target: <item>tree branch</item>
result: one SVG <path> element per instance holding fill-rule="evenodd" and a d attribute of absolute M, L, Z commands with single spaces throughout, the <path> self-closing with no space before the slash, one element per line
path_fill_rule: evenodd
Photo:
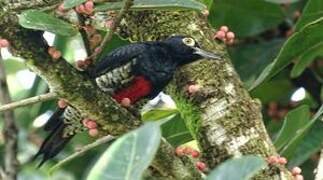
<path fill-rule="evenodd" d="M 18 135 L 18 129 L 15 123 L 14 115 L 13 111 L 8 111 L 4 113 L 3 114 L 4 123 L 3 132 L 5 144 L 4 163 L 4 173 L 7 180 L 15 180 L 17 177 L 19 163 L 17 159 L 17 153 L 18 147 L 17 149 Z M 7 83 L 5 70 L 1 54 L 0 55 L 0 102 L 3 104 L 12 102 L 11 101 L 10 94 L 9 92 Z"/>
<path fill-rule="evenodd" d="M 116 18 L 114 20 L 112 26 L 109 31 L 105 36 L 100 44 L 100 45 L 96 51 L 88 58 L 93 60 L 94 63 L 96 61 L 98 56 L 107 45 L 110 40 L 112 39 L 113 35 L 120 23 L 123 17 L 128 10 L 129 10 L 133 3 L 133 0 L 124 0 L 123 6 L 122 7 Z"/>
<path fill-rule="evenodd" d="M 323 149 L 321 149 L 319 162 L 318 165 L 317 170 L 316 168 L 316 173 L 315 180 L 323 180 Z"/>
<path fill-rule="evenodd" d="M 21 100 L 0 106 L 0 112 L 1 112 L 17 108 L 30 105 L 36 103 L 47 101 L 57 98 L 57 95 L 54 93 L 46 93 L 48 94 L 44 94 L 29 98 Z"/>
<path fill-rule="evenodd" d="M 219 61 L 213 61 L 207 60 L 195 62 L 184 67 L 176 73 L 174 82 L 168 88 L 167 92 L 172 95 L 193 136 L 197 139 L 202 152 L 203 159 L 208 165 L 212 169 L 225 160 L 231 157 L 240 156 L 246 154 L 259 154 L 265 158 L 271 155 L 278 155 L 267 133 L 262 121 L 261 106 L 258 101 L 252 99 L 235 71 L 224 46 L 213 40 L 213 36 L 215 32 L 208 24 L 206 19 L 203 15 L 196 12 L 186 11 L 177 12 L 161 11 L 145 11 L 143 12 L 133 12 L 127 15 L 125 21 L 120 28 L 119 33 L 123 38 L 127 38 L 133 41 L 142 41 L 164 39 L 174 34 L 191 36 L 197 40 L 203 49 L 214 51 L 223 55 L 223 59 Z M 282 167 L 270 167 L 255 178 L 263 179 L 285 177 L 283 178 L 292 179 L 292 177 L 286 168 Z M 193 82 L 201 87 L 200 91 L 194 95 L 190 95 L 186 92 L 187 86 Z"/>
<path fill-rule="evenodd" d="M 100 145 L 110 142 L 115 139 L 115 137 L 108 135 L 103 137 L 99 139 L 98 139 L 94 142 L 83 147 L 75 152 L 75 153 L 60 161 L 51 168 L 51 171 L 53 171 L 66 163 L 82 155 L 86 152 L 87 152 L 92 149 L 95 148 Z"/>
<path fill-rule="evenodd" d="M 98 122 L 98 129 L 101 133 L 114 135 L 118 136 L 141 125 L 139 113 L 132 113 L 123 108 L 108 95 L 100 90 L 92 79 L 82 72 L 78 71 L 63 59 L 53 60 L 47 53 L 48 46 L 42 38 L 42 32 L 36 31 L 31 31 L 23 28 L 17 25 L 17 15 L 13 13 L 2 17 L 0 21 L 0 36 L 9 40 L 13 48 L 15 56 L 20 56 L 27 60 L 26 65 L 32 70 L 45 80 L 48 84 L 52 92 L 56 93 L 59 97 L 64 99 L 70 104 L 75 107 L 81 112 L 83 116 L 90 117 Z M 160 167 L 156 169 L 163 169 L 167 171 L 167 174 L 170 179 L 200 179 L 201 175 L 194 167 L 193 162 L 183 162 L 180 158 L 175 155 L 174 150 L 167 142 L 163 141 L 158 152 L 163 154 L 156 157 L 154 165 Z M 168 164 L 172 164 L 172 168 L 168 168 Z"/>

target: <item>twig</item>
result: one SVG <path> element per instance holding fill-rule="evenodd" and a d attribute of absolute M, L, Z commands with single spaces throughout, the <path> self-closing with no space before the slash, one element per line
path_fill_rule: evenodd
<path fill-rule="evenodd" d="M 98 146 L 106 143 L 111 141 L 115 139 L 115 137 L 110 135 L 108 135 L 103 137 L 99 139 L 98 139 L 94 142 L 83 147 L 79 150 L 75 152 L 75 153 L 71 155 L 59 162 L 54 166 L 50 169 L 50 172 L 54 172 L 53 171 L 61 166 L 66 163 L 70 161 L 79 156 L 80 156 L 86 152 Z"/>
<path fill-rule="evenodd" d="M 323 149 L 321 149 L 320 157 L 317 169 L 316 168 L 316 173 L 315 180 L 323 180 Z"/>
<path fill-rule="evenodd" d="M 133 3 L 133 0 L 124 0 L 124 3 L 120 11 L 114 21 L 110 30 L 105 36 L 102 41 L 100 45 L 89 58 L 90 60 L 91 58 L 94 63 L 98 57 L 98 56 L 106 46 L 110 40 L 111 40 L 116 29 L 119 25 L 125 13 L 129 10 Z"/>
<path fill-rule="evenodd" d="M 84 46 L 88 56 L 92 53 L 91 51 L 90 44 L 87 34 L 87 33 L 84 28 L 85 24 L 85 22 L 84 24 L 85 19 L 81 14 L 77 13 L 77 16 L 80 27 L 80 33 L 82 37 L 84 44 Z"/>
<path fill-rule="evenodd" d="M 14 102 L 0 106 L 0 112 L 6 111 L 11 109 L 15 109 L 16 108 L 25 106 L 36 103 L 41 102 L 48 101 L 57 98 L 57 95 L 54 93 L 46 93 L 48 94 L 44 94 L 29 98 Z"/>
<path fill-rule="evenodd" d="M 4 165 L 4 170 L 5 172 L 6 180 L 15 180 L 17 177 L 17 175 L 19 163 L 17 159 L 17 154 L 18 129 L 15 123 L 13 111 L 8 111 L 4 113 L 3 112 L 4 123 L 3 132 L 5 143 Z M 6 103 L 10 103 L 11 101 L 10 95 L 7 84 L 5 70 L 1 54 L 0 55 L 0 102 L 4 104 Z"/>
<path fill-rule="evenodd" d="M 0 180 L 2 180 L 6 179 L 6 175 L 3 168 L 0 166 Z"/>

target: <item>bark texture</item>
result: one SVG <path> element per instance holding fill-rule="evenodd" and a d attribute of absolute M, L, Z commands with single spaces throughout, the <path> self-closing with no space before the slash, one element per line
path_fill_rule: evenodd
<path fill-rule="evenodd" d="M 233 67 L 227 54 L 225 47 L 218 42 L 213 40 L 214 30 L 210 28 L 205 17 L 197 12 L 184 11 L 180 12 L 154 11 L 146 11 L 144 12 L 134 12 L 129 14 L 119 30 L 120 37 L 128 38 L 133 41 L 142 41 L 163 39 L 172 35 L 188 35 L 196 39 L 204 49 L 222 54 L 224 59 L 217 61 L 204 60 L 185 66 L 177 73 L 173 82 L 167 89 L 167 92 L 175 98 L 188 127 L 193 135 L 197 140 L 202 151 L 203 158 L 211 169 L 228 158 L 240 156 L 246 154 L 257 154 L 265 158 L 271 155 L 278 155 L 268 135 L 262 120 L 261 105 L 259 101 L 251 98 Z M 272 166 L 261 173 L 254 179 L 279 179 L 283 178 L 292 179 L 292 177 L 286 168 L 279 166 Z M 197 84 L 202 87 L 197 94 L 190 96 L 186 91 L 188 84 Z"/>
<path fill-rule="evenodd" d="M 210 50 L 221 53 L 224 58 L 220 61 L 210 61 L 204 60 L 185 66 L 177 73 L 173 83 L 169 86 L 167 91 L 174 97 L 190 130 L 199 143 L 204 159 L 211 169 L 228 158 L 245 154 L 258 154 L 264 157 L 277 154 L 265 130 L 262 120 L 260 103 L 252 99 L 244 87 L 232 65 L 224 47 L 212 39 L 214 30 L 208 26 L 206 18 L 195 12 L 187 11 L 178 12 L 158 11 L 130 12 L 122 23 L 118 31 L 119 35 L 134 41 L 142 41 L 163 39 L 174 34 L 190 35 L 196 39 L 204 49 Z M 39 33 L 32 33 L 17 26 L 16 16 L 12 15 L 4 8 L 0 12 L 0 36 L 7 38 L 12 42 L 15 52 L 25 58 L 32 69 L 48 82 L 52 90 L 87 115 L 96 119 L 104 131 L 115 135 L 119 135 L 138 126 L 140 122 L 136 116 L 121 108 L 109 97 L 105 95 L 84 75 L 80 73 L 63 60 L 52 61 L 43 47 L 44 43 L 39 40 Z M 201 179 L 197 172 L 193 169 L 191 164 L 174 157 L 173 149 L 164 141 L 153 165 L 160 174 L 170 179 Z M 274 166 L 265 170 L 254 179 L 293 179 L 285 167 Z M 190 96 L 185 92 L 186 86 L 191 83 L 199 84 L 202 88 L 196 95 Z M 181 173 L 182 169 L 186 173 Z"/>
<path fill-rule="evenodd" d="M 137 127 L 142 123 L 137 112 L 131 112 L 119 106 L 110 96 L 99 90 L 95 83 L 84 73 L 78 71 L 71 65 L 61 58 L 57 60 L 51 59 L 47 52 L 47 45 L 42 38 L 42 32 L 28 30 L 21 27 L 17 24 L 17 11 L 8 11 L 8 6 L 4 3 L 0 12 L 0 37 L 8 39 L 11 44 L 11 49 L 15 56 L 24 58 L 29 68 L 36 73 L 46 81 L 50 87 L 51 91 L 55 93 L 61 98 L 65 99 L 70 104 L 80 110 L 86 116 L 96 120 L 99 126 L 98 129 L 102 135 L 109 134 L 117 136 Z M 175 156 L 174 148 L 165 141 L 162 141 L 160 148 L 152 166 L 160 176 L 169 179 L 201 179 L 201 174 L 194 168 L 194 164 L 190 161 L 182 161 L 179 157 Z"/>

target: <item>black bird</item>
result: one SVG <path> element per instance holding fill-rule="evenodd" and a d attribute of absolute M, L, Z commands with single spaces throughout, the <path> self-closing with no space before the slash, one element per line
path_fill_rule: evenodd
<path fill-rule="evenodd" d="M 181 66 L 203 58 L 212 59 L 220 59 L 219 55 L 202 50 L 197 42 L 193 38 L 185 36 L 173 36 L 163 41 L 155 41 L 135 43 L 118 48 L 114 50 L 95 65 L 93 69 L 89 70 L 90 77 L 93 78 L 100 89 L 108 93 L 119 103 L 126 99 L 131 105 L 143 98 L 155 98 L 171 80 L 177 68 Z M 44 141 L 34 159 L 43 154 L 42 162 L 40 162 L 39 167 L 46 161 L 59 153 L 74 135 L 88 129 L 81 123 L 84 118 L 81 113 L 75 108 L 69 105 L 65 108 L 57 110 L 49 119 L 44 128 L 47 131 L 51 132 Z"/>

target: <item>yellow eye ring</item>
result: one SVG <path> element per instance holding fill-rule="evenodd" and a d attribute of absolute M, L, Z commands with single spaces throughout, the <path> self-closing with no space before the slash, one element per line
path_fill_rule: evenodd
<path fill-rule="evenodd" d="M 193 47 L 195 46 L 195 42 L 194 39 L 190 38 L 185 38 L 182 40 L 185 45 Z"/>

